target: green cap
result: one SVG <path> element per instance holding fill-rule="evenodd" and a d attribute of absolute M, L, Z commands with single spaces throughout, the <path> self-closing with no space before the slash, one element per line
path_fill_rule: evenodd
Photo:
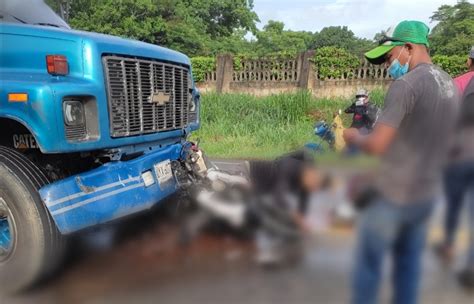
<path fill-rule="evenodd" d="M 429 47 L 428 35 L 430 30 L 428 26 L 422 22 L 418 21 L 410 21 L 406 20 L 401 22 L 397 25 L 388 29 L 385 33 L 383 38 L 379 42 L 379 46 L 366 53 L 365 56 L 368 60 L 370 62 L 374 64 L 382 64 L 385 60 L 385 55 L 396 46 L 403 45 L 406 43 L 422 44 Z"/>

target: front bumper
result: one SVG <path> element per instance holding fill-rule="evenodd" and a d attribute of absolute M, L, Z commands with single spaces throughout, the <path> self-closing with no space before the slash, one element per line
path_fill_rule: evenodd
<path fill-rule="evenodd" d="M 103 223 L 150 208 L 157 203 L 177 190 L 177 184 L 174 178 L 160 185 L 154 169 L 154 165 L 166 160 L 178 160 L 182 155 L 184 144 L 180 142 L 146 154 L 129 161 L 111 162 L 93 170 L 61 180 L 45 186 L 39 190 L 40 195 L 61 233 L 66 234 L 74 232 L 84 228 Z M 147 171 L 151 172 L 155 182 L 151 185 L 147 186 L 141 175 Z"/>

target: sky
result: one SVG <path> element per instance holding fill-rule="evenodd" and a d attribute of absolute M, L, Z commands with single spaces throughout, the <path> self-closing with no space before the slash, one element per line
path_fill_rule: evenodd
<path fill-rule="evenodd" d="M 387 29 L 392 25 L 396 25 L 398 21 L 407 20 L 419 20 L 425 22 L 428 26 L 432 27 L 436 24 L 430 22 L 430 17 L 435 10 L 440 6 L 444 4 L 452 5 L 457 3 L 457 0 L 254 0 L 254 9 L 258 15 L 261 21 L 258 27 L 261 28 L 266 24 L 268 20 L 274 20 L 283 21 L 285 25 L 285 29 L 310 31 L 320 31 L 323 27 L 345 25 L 359 37 L 372 39 L 376 33 Z"/>

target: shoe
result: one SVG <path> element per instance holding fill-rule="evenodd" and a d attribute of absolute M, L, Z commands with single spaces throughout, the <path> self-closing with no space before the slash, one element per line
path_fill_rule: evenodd
<path fill-rule="evenodd" d="M 454 249 L 452 246 L 448 245 L 445 243 L 440 243 L 434 246 L 434 251 L 437 257 L 445 264 L 449 264 L 453 261 L 454 257 Z"/>
<path fill-rule="evenodd" d="M 474 268 L 470 268 L 464 270 L 458 274 L 458 280 L 460 284 L 463 288 L 468 289 L 474 291 Z"/>

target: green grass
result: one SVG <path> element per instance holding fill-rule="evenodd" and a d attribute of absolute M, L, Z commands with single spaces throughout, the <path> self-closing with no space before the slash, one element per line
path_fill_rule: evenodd
<path fill-rule="evenodd" d="M 333 114 L 340 109 L 345 109 L 352 101 L 345 99 L 316 99 L 308 92 L 302 91 L 294 94 L 282 94 L 265 97 L 258 97 L 241 94 L 206 94 L 202 95 L 201 118 L 201 129 L 193 135 L 193 140 L 199 139 L 201 146 L 209 156 L 221 158 L 271 158 L 302 147 L 306 142 L 313 142 L 317 140 L 313 132 L 314 123 L 321 120 L 332 121 Z M 374 92 L 375 102 L 380 103 L 383 98 L 383 90 L 379 92 Z M 351 117 L 343 114 L 345 125 L 349 125 Z"/>

